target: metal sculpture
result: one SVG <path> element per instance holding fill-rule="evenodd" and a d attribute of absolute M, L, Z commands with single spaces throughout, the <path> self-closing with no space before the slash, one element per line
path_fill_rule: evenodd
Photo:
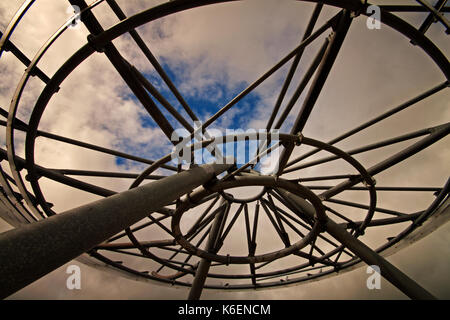
<path fill-rule="evenodd" d="M 203 288 L 231 290 L 257 289 L 296 284 L 354 269 L 364 262 L 379 266 L 383 276 L 412 299 L 433 299 L 432 295 L 383 258 L 425 235 L 448 220 L 450 179 L 443 187 L 416 186 L 394 187 L 378 185 L 374 179 L 377 175 L 445 138 L 450 133 L 450 124 L 446 123 L 347 151 L 342 150 L 334 145 L 449 87 L 450 65 L 444 54 L 425 34 L 433 22 L 441 23 L 449 32 L 449 23 L 443 13 L 449 11 L 445 1 L 440 0 L 433 6 L 424 0 L 415 5 L 381 5 L 381 22 L 400 33 L 425 52 L 442 73 L 442 83 L 327 142 L 319 141 L 302 133 L 336 59 L 353 20 L 367 14 L 368 2 L 355 0 L 335 1 L 309 1 L 316 4 L 300 44 L 205 122 L 202 130 L 195 128 L 192 123 L 199 120 L 164 69 L 139 35 L 137 27 L 174 13 L 227 1 L 170 1 L 128 17 L 114 0 L 96 1 L 88 6 L 84 0 L 69 0 L 70 4 L 81 8 L 80 14 L 68 20 L 31 59 L 10 41 L 11 35 L 34 1 L 26 0 L 1 36 L 0 52 L 9 51 L 27 67 L 8 108 L 0 108 L 2 126 L 6 127 L 6 149 L 0 149 L 1 217 L 17 229 L 0 234 L 0 296 L 5 297 L 76 257 L 90 265 L 114 269 L 146 280 L 191 287 L 189 299 L 199 299 Z M 292 62 L 266 127 L 267 130 L 280 129 L 303 91 L 310 86 L 290 133 L 280 133 L 278 143 L 270 145 L 258 136 L 258 158 L 241 166 L 218 164 L 185 169 L 169 164 L 172 154 L 153 160 L 40 130 L 39 125 L 47 105 L 67 77 L 96 51 L 104 54 L 160 129 L 170 140 L 175 129 L 154 102 L 159 102 L 193 137 L 197 134 L 204 135 L 203 141 L 191 144 L 192 153 L 216 143 L 204 130 L 288 62 Z M 36 162 L 34 154 L 37 136 L 149 165 L 141 174 L 46 168 Z M 90 32 L 86 44 L 77 51 L 50 77 L 39 68 L 39 61 L 78 16 Z M 112 41 L 127 32 L 136 43 L 189 117 L 182 116 L 142 73 L 122 56 Z M 106 198 L 62 213 L 54 212 L 39 181 L 41 177 Z M 436 198 L 426 209 L 407 214 L 377 206 L 377 192 L 431 192 Z M 342 159 L 353 169 L 352 174 L 285 179 L 287 173 Z M 305 49 L 317 39 L 325 36 L 330 32 L 282 112 L 281 107 Z M 30 77 L 38 77 L 45 85 L 26 123 L 17 117 L 22 93 Z M 410 221 L 408 227 L 376 249 L 364 244 L 365 230 L 394 224 Z M 373 166 L 365 167 L 354 155 L 417 138 L 421 139 Z M 135 179 L 129 191 L 118 193 L 70 176 L 96 176 Z M 269 253 L 258 246 L 257 237 L 263 214 L 268 227 L 273 228 L 285 246 Z M 265 175 L 255 169 L 263 155 L 277 148 L 283 148 L 275 174 Z M 105 31 L 91 9 L 105 2 L 121 21 Z M 248 249 L 245 255 L 225 252 L 224 245 L 240 216 L 244 232 L 233 236 Z M 151 262 L 152 272 L 141 272 L 111 258 L 110 252 Z M 417 29 L 395 15 L 396 12 L 427 12 L 429 17 Z M 347 190 L 368 192 L 369 205 L 332 198 Z M 330 203 L 367 210 L 365 219 L 355 220 L 331 207 Z M 161 239 L 141 239 L 135 232 L 157 227 L 171 236 Z M 233 196 L 228 190 L 240 187 L 254 187 L 262 190 L 246 200 Z M 288 256 L 299 257 L 303 262 L 264 271 L 268 264 Z M 316 27 L 323 6 L 333 6 L 342 9 L 333 18 Z M 25 159 L 15 154 L 15 134 L 25 132 Z M 206 207 L 187 228 L 181 221 L 200 206 Z M 293 150 L 308 145 L 314 149 L 292 160 Z M 217 271 L 237 265 L 244 265 L 249 272 Z M 302 162 L 320 151 L 328 152 L 330 156 L 307 162 Z M 318 181 L 335 181 L 336 185 L 324 186 L 303 184 Z M 171 173 L 163 176 L 152 174 L 162 168 Z M 377 213 L 388 214 L 389 218 L 376 218 Z M 144 180 L 156 180 L 140 187 Z M 227 281 L 210 283 L 207 279 Z M 288 234 L 297 234 L 297 242 Z"/>

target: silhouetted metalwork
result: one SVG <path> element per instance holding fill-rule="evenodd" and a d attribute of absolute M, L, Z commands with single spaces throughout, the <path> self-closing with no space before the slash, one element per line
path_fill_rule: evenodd
<path fill-rule="evenodd" d="M 415 5 L 381 5 L 381 22 L 398 32 L 425 52 L 442 73 L 442 82 L 395 107 L 326 142 L 303 136 L 303 130 L 339 54 L 353 20 L 365 15 L 369 2 L 354 0 L 308 1 L 316 3 L 300 43 L 268 70 L 203 123 L 203 130 L 213 124 L 279 69 L 292 61 L 266 126 L 267 130 L 281 128 L 306 87 L 308 91 L 289 134 L 280 133 L 278 143 L 271 146 L 257 136 L 258 152 L 257 163 L 250 161 L 241 167 L 220 165 L 187 169 L 169 164 L 171 153 L 155 160 L 40 130 L 39 124 L 49 102 L 67 77 L 96 51 L 105 55 L 139 102 L 170 141 L 174 128 L 165 115 L 166 111 L 194 137 L 197 132 L 194 123 L 199 120 L 171 78 L 140 36 L 137 27 L 177 12 L 228 1 L 170 1 L 128 17 L 114 0 L 96 1 L 88 6 L 84 0 L 68 0 L 81 9 L 81 21 L 90 33 L 86 42 L 52 75 L 46 75 L 39 67 L 40 60 L 77 17 L 72 17 L 43 45 L 33 58 L 28 57 L 9 39 L 34 1 L 24 2 L 0 37 L 0 55 L 9 50 L 26 68 L 8 107 L 0 108 L 0 125 L 6 128 L 6 148 L 0 148 L 0 217 L 16 229 L 0 235 L 0 296 L 5 297 L 74 258 L 96 267 L 112 268 L 126 275 L 191 288 L 189 299 L 199 299 L 204 288 L 239 290 L 292 285 L 354 269 L 363 262 L 379 265 L 383 276 L 410 297 L 416 299 L 433 299 L 432 295 L 383 258 L 426 235 L 448 220 L 450 209 L 448 200 L 450 180 L 443 186 L 377 186 L 374 177 L 438 142 L 450 133 L 450 122 L 423 129 L 344 151 L 334 145 L 448 88 L 450 77 L 450 65 L 445 55 L 425 34 L 433 23 L 440 23 L 449 32 L 449 23 L 443 13 L 450 11 L 446 0 L 432 4 L 421 0 Z M 129 173 L 88 170 L 46 168 L 35 161 L 35 148 L 38 137 L 52 140 L 147 165 L 143 172 Z M 141 71 L 124 58 L 112 41 L 128 33 L 189 117 L 183 116 Z M 105 198 L 61 214 L 54 211 L 39 181 L 42 177 Z M 377 192 L 426 192 L 435 194 L 435 200 L 424 210 L 408 213 L 377 206 Z M 18 111 L 22 94 L 30 78 L 37 76 L 45 85 L 32 110 L 29 121 L 19 120 Z M 356 173 L 350 174 L 333 174 L 285 179 L 283 175 L 335 161 L 345 161 Z M 408 221 L 408 227 L 376 248 L 370 248 L 363 241 L 367 228 L 396 225 Z M 353 156 L 413 139 L 417 139 L 410 146 L 400 149 L 391 156 L 367 168 Z M 304 50 L 320 38 L 323 42 L 281 113 L 281 107 L 301 62 Z M 134 179 L 129 191 L 119 193 L 74 177 L 105 177 L 117 179 Z M 255 170 L 262 156 L 282 147 L 278 170 L 274 175 L 264 175 Z M 91 10 L 102 3 L 107 4 L 121 22 L 105 30 Z M 281 249 L 269 252 L 258 246 L 262 228 L 272 229 L 283 245 Z M 395 12 L 420 12 L 429 14 L 418 29 L 396 16 Z M 239 228 L 237 246 L 246 246 L 246 254 L 229 254 L 225 245 L 233 228 Z M 333 198 L 348 190 L 368 192 L 369 204 Z M 137 270 L 116 259 L 118 255 L 148 261 L 151 272 Z M 253 187 L 261 191 L 248 199 L 239 199 L 226 190 L 239 187 Z M 340 11 L 320 26 L 316 26 L 324 6 L 336 6 Z M 16 132 L 25 132 L 25 158 L 16 154 L 15 137 Z M 296 257 L 301 262 L 268 270 L 266 266 L 285 257 Z M 167 237 L 140 240 L 137 231 L 161 230 Z M 214 144 L 214 139 L 205 134 L 205 141 L 192 143 L 192 153 Z M 366 210 L 365 218 L 351 219 L 344 211 L 350 208 Z M 292 159 L 291 153 L 300 146 L 310 146 L 313 150 Z M 222 271 L 234 265 L 246 265 L 248 271 Z M 328 152 L 330 156 L 303 162 L 320 151 Z M 143 191 L 148 201 L 137 201 L 133 196 Z M 181 222 L 191 215 L 196 218 L 190 222 Z M 90 213 L 89 228 L 84 220 Z M 103 227 L 108 212 L 108 228 Z M 328 181 L 326 185 L 316 185 L 320 181 Z M 217 176 L 228 168 L 224 177 Z M 25 248 L 22 243 L 35 243 Z M 339 210 L 329 204 L 341 205 Z M 160 168 L 164 174 L 154 174 Z M 390 217 L 378 217 L 379 212 Z M 144 180 L 152 181 L 141 187 Z M 161 111 L 155 100 L 165 109 Z"/>

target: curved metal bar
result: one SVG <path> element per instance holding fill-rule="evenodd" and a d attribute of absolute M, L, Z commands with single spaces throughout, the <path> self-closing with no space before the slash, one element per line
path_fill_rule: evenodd
<path fill-rule="evenodd" d="M 16 194 L 13 190 L 9 182 L 5 176 L 5 173 L 0 163 L 0 184 L 6 197 L 11 204 L 12 208 L 18 213 L 22 221 L 30 223 L 34 221 L 34 217 L 29 211 L 22 203 L 20 198 Z M 16 227 L 18 225 L 12 225 Z"/>
<path fill-rule="evenodd" d="M 33 4 L 36 0 L 26 0 L 22 5 L 17 11 L 14 16 L 9 23 L 3 35 L 0 40 L 0 57 L 5 49 L 6 45 L 15 29 L 18 24 L 28 10 Z"/>
<path fill-rule="evenodd" d="M 33 204 L 29 197 L 22 178 L 16 165 L 15 158 L 14 132 L 17 110 L 20 99 L 27 82 L 32 73 L 33 70 L 49 48 L 60 36 L 68 27 L 72 23 L 73 17 L 59 28 L 57 32 L 48 39 L 35 56 L 23 75 L 17 87 L 10 105 L 7 123 L 6 134 L 6 140 L 9 164 L 14 178 L 19 189 L 24 199 L 30 208 L 31 212 L 35 215 L 35 218 L 41 217 L 41 219 L 45 217 Z M 35 195 L 45 212 L 48 216 L 53 215 L 53 213 L 44 200 L 41 191 L 35 187 L 34 189 Z M 105 0 L 98 0 L 91 5 L 88 9 L 90 10 Z M 35 178 L 34 171 L 30 172 L 32 178 Z M 55 93 L 59 87 L 58 85 L 54 90 Z"/>
<path fill-rule="evenodd" d="M 307 283 L 312 281 L 316 281 L 321 278 L 329 278 L 338 275 L 335 268 L 328 266 L 329 270 L 324 270 L 318 273 L 294 278 L 287 279 L 283 282 L 277 281 L 258 283 L 257 285 L 239 284 L 231 284 L 226 286 L 222 285 L 204 285 L 208 289 L 233 290 L 239 291 L 248 290 L 278 288 L 279 286 L 288 287 L 294 286 L 303 283 Z M 404 237 L 400 235 L 389 241 L 384 245 L 380 246 L 376 251 L 384 256 L 388 256 L 399 250 L 406 245 L 419 239 L 428 233 L 413 236 L 407 240 L 408 236 Z M 103 265 L 100 267 L 109 267 L 113 270 L 119 270 L 123 271 L 122 275 L 126 277 L 130 274 L 136 275 L 143 280 L 159 280 L 147 274 L 144 274 L 131 268 L 127 267 L 120 263 L 117 263 L 97 253 L 90 253 L 99 260 L 105 262 L 109 261 L 109 265 Z M 339 265 L 339 274 L 353 270 L 362 264 L 358 258 Z M 442 204 L 449 192 L 447 185 L 447 189 L 443 190 L 436 199 L 437 204 Z M 179 281 L 170 281 L 167 279 L 163 279 L 163 282 L 173 285 L 188 287 L 192 284 Z M 225 274 L 222 278 L 234 279 L 247 278 L 251 278 L 251 275 L 229 275 Z M 301 269 L 310 266 L 310 263 L 305 263 L 301 265 L 283 270 L 287 272 L 295 271 L 296 268 Z M 209 277 L 219 278 L 223 275 L 211 274 L 210 272 Z M 441 226 L 441 224 L 436 225 L 436 222 L 429 222 L 435 228 Z M 262 276 L 270 276 L 275 274 L 271 273 L 261 273 Z M 99 266 L 94 262 L 88 262 L 94 267 Z M 414 230 L 408 233 L 412 235 L 418 226 L 414 226 Z M 433 210 L 435 211 L 430 211 L 431 214 L 435 213 L 439 208 Z M 331 256 L 339 251 L 336 249 L 330 256 Z M 324 265 L 323 268 L 325 269 L 328 267 Z"/>
<path fill-rule="evenodd" d="M 422 37 L 422 44 L 418 43 L 427 53 L 438 65 L 444 73 L 448 79 L 449 73 L 448 62 L 446 59 L 442 59 L 443 55 L 426 37 Z M 407 34 L 412 35 L 415 37 L 413 28 L 410 26 L 405 26 L 405 23 L 399 18 L 392 15 L 386 18 L 383 11 L 382 18 L 382 22 L 392 26 L 397 24 L 399 19 L 401 21 L 399 29 L 402 29 L 402 32 L 395 27 L 393 27 L 405 35 Z M 340 3 L 337 1 L 322 1 L 326 4 L 330 4 L 332 5 L 346 7 L 347 9 L 351 9 L 356 11 L 361 10 L 361 1 L 340 1 Z M 196 1 L 192 1 L 192 3 L 188 3 L 188 1 L 174 1 L 174 6 L 178 8 L 184 6 L 189 9 L 193 2 L 195 6 L 203 5 L 196 3 L 195 5 Z M 23 182 L 21 178 L 20 174 L 17 170 L 17 174 L 20 178 L 18 180 L 14 173 L 17 168 L 14 165 L 12 168 L 14 179 L 18 181 L 17 182 L 23 186 Z M 207 4 L 212 3 L 221 2 L 219 1 L 203 1 L 203 4 Z M 163 5 L 170 9 L 171 3 Z M 28 194 L 25 188 L 25 193 L 23 190 L 19 190 L 23 193 Z M 9 130 L 13 127 L 14 126 L 10 125 Z M 13 141 L 13 137 L 10 137 L 10 140 Z M 15 117 L 12 115 L 13 121 L 14 121 Z M 42 196 L 41 201 L 45 201 Z M 19 98 L 20 100 L 21 91 L 19 94 Z M 11 158 L 8 153 L 9 161 Z M 28 68 L 26 72 L 29 72 Z M 26 80 L 23 86 L 25 86 Z M 313 2 L 318 2 L 316 1 L 310 1 Z M 183 8 L 179 10 L 184 10 Z M 11 152 L 14 154 L 14 151 Z M 231 285 L 229 288 L 231 289 Z M 447 72 L 444 71 L 447 70 Z M 17 102 L 18 105 L 18 99 Z M 33 206 L 30 207 L 33 208 Z"/>
<path fill-rule="evenodd" d="M 183 201 L 175 212 L 171 222 L 172 231 L 177 242 L 188 251 L 207 260 L 219 262 L 227 264 L 244 264 L 270 261 L 290 254 L 308 245 L 319 232 L 320 222 L 326 215 L 320 200 L 310 191 L 302 186 L 296 185 L 283 179 L 276 179 L 275 177 L 263 176 L 235 177 L 235 180 L 229 181 L 222 181 L 210 186 L 206 189 L 203 188 L 189 195 L 189 200 Z M 298 195 L 303 197 L 312 203 L 316 211 L 316 220 L 312 229 L 305 237 L 289 247 L 273 252 L 256 256 L 227 256 L 219 255 L 202 250 L 192 245 L 181 232 L 179 224 L 182 216 L 186 211 L 192 207 L 192 200 L 194 203 L 198 200 L 211 193 L 235 187 L 244 186 L 254 186 L 259 185 L 267 187 L 278 187 L 286 189 Z"/>
<path fill-rule="evenodd" d="M 164 4 L 144 11 L 119 23 L 108 30 L 90 39 L 90 44 L 98 48 L 109 42 L 121 34 L 127 31 L 153 19 L 189 8 L 212 3 L 215 3 L 219 1 L 203 1 L 199 3 L 196 1 L 184 1 L 180 0 Z M 449 63 L 439 50 L 425 37 L 421 34 L 418 35 L 416 30 L 402 20 L 388 13 L 382 15 L 384 22 L 391 26 L 399 28 L 402 33 L 410 37 L 418 36 L 418 39 L 414 39 L 418 45 L 422 47 L 438 64 L 445 73 L 446 70 L 442 68 L 442 64 Z M 343 1 L 338 4 L 334 1 L 326 1 L 327 4 L 339 6 L 347 6 L 354 9 L 361 9 L 361 4 L 356 1 Z M 37 183 L 33 183 L 35 190 Z M 29 175 L 33 178 L 33 172 Z M 29 141 L 27 134 L 27 141 Z M 82 62 L 80 60 L 78 64 Z M 27 145 L 30 146 L 29 142 Z"/>

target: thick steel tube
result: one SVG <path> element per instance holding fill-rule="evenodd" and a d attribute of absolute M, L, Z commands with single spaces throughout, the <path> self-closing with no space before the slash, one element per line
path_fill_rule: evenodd
<path fill-rule="evenodd" d="M 144 218 L 150 213 L 170 203 L 228 169 L 231 165 L 219 164 L 211 164 L 194 168 L 165 178 L 64 212 L 44 220 L 5 232 L 0 235 L 0 298 L 4 298 L 17 291 L 50 272 L 96 246 L 126 228 Z"/>
<path fill-rule="evenodd" d="M 436 298 L 397 268 L 377 253 L 346 231 L 344 227 L 327 218 L 327 220 L 324 226 L 325 230 L 331 235 L 359 257 L 363 261 L 370 265 L 375 265 L 379 267 L 382 276 L 392 284 L 412 299 L 428 300 Z M 287 191 L 279 189 L 279 192 L 292 201 L 299 210 L 310 217 L 314 217 L 314 208 L 305 200 Z"/>

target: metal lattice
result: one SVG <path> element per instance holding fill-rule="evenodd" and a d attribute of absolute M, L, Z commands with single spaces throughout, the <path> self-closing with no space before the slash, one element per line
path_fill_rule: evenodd
<path fill-rule="evenodd" d="M 257 136 L 260 156 L 281 148 L 278 172 L 267 176 L 257 170 L 260 159 L 228 170 L 225 175 L 149 214 L 145 219 L 115 235 L 83 255 L 80 260 L 95 266 L 111 268 L 140 279 L 158 281 L 169 285 L 196 286 L 218 289 L 252 289 L 291 285 L 317 279 L 353 269 L 361 264 L 361 257 L 335 239 L 324 226 L 328 219 L 336 220 L 354 238 L 365 242 L 367 230 L 387 228 L 407 222 L 407 226 L 372 250 L 383 255 L 391 254 L 430 232 L 447 220 L 449 181 L 443 186 L 414 185 L 388 186 L 375 180 L 379 174 L 405 161 L 414 155 L 445 140 L 450 131 L 450 123 L 419 130 L 345 151 L 336 144 L 373 126 L 422 101 L 447 90 L 450 77 L 450 65 L 444 53 L 427 37 L 426 32 L 433 23 L 439 23 L 449 32 L 449 23 L 443 13 L 448 12 L 445 1 L 439 1 L 433 6 L 424 0 L 415 5 L 381 5 L 381 22 L 411 41 L 411 48 L 421 48 L 441 73 L 442 82 L 397 106 L 353 128 L 342 130 L 342 134 L 326 142 L 302 134 L 353 21 L 365 18 L 369 4 L 357 0 L 329 1 L 316 2 L 301 42 L 271 68 L 203 123 L 203 129 L 211 126 L 280 68 L 291 63 L 267 124 L 266 130 L 281 129 L 302 93 L 308 90 L 292 128 L 280 134 L 278 143 L 267 147 Z M 170 115 L 194 137 L 196 130 L 194 124 L 199 118 L 184 99 L 171 78 L 140 36 L 138 30 L 140 26 L 172 14 L 226 1 L 170 1 L 127 17 L 115 0 L 97 1 L 88 6 L 84 0 L 69 0 L 81 9 L 81 20 L 90 33 L 85 44 L 77 51 L 52 75 L 46 75 L 39 67 L 40 60 L 77 17 L 70 18 L 41 48 L 33 58 L 29 58 L 9 40 L 15 29 L 34 2 L 29 0 L 22 5 L 1 36 L 0 52 L 9 51 L 27 67 L 8 108 L 0 109 L 3 118 L 0 124 L 6 128 L 6 148 L 0 149 L 2 218 L 15 227 L 36 222 L 57 215 L 40 182 L 42 177 L 102 197 L 109 197 L 117 193 L 77 177 L 107 177 L 117 179 L 134 179 L 130 189 L 140 186 L 144 181 L 163 179 L 187 170 L 181 166 L 171 165 L 171 154 L 155 160 L 40 130 L 39 126 L 47 106 L 67 77 L 94 53 L 104 54 L 153 120 L 170 140 L 174 130 L 166 115 Z M 45 168 L 36 161 L 35 152 L 38 137 L 72 145 L 143 164 L 149 167 L 138 174 L 87 170 Z M 128 32 L 131 44 L 137 45 L 182 107 L 183 113 L 176 108 L 144 74 L 124 58 L 112 41 Z M 409 213 L 377 206 L 377 196 L 381 193 L 431 193 L 435 197 L 428 207 Z M 27 122 L 18 118 L 22 94 L 32 76 L 38 78 L 45 84 Z M 360 154 L 411 140 L 415 142 L 398 149 L 389 157 L 371 166 L 355 157 Z M 322 38 L 323 43 L 303 73 L 301 80 L 291 98 L 287 97 L 287 92 L 300 65 L 304 51 Z M 303 176 L 302 171 L 335 161 L 346 164 L 349 172 L 314 176 Z M 104 31 L 92 10 L 97 7 L 106 10 L 108 6 L 121 22 Z M 397 16 L 396 12 L 429 13 L 422 25 L 416 28 Z M 268 251 L 259 242 L 265 236 L 260 232 L 271 229 L 280 248 Z M 317 27 L 322 9 L 327 6 L 339 8 L 338 14 Z M 15 153 L 17 132 L 25 133 L 25 157 L 21 158 Z M 368 198 L 368 203 L 360 203 L 338 196 L 363 191 Z M 230 190 L 248 186 L 259 191 L 247 199 Z M 201 150 L 214 143 L 214 138 L 206 137 L 202 143 L 192 143 L 192 150 Z M 366 213 L 358 219 L 345 213 L 352 207 Z M 319 152 L 326 153 L 325 157 L 310 159 Z M 306 146 L 309 151 L 294 156 Z"/>

